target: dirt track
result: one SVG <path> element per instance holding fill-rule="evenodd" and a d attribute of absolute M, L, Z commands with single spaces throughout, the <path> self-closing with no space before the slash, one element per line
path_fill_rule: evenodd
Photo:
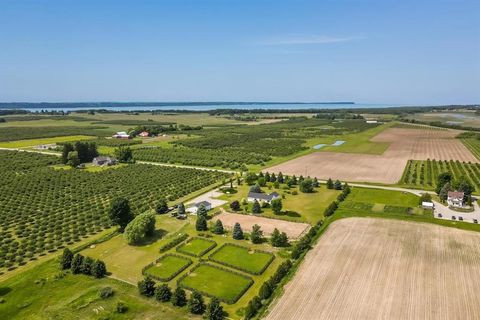
<path fill-rule="evenodd" d="M 390 220 L 363 218 L 350 218 L 337 221 L 331 225 L 315 247 L 309 253 L 293 279 L 286 287 L 283 295 L 272 306 L 266 320 L 313 319 L 480 319 L 480 313 L 480 233 L 471 232 L 428 224 Z"/>
<path fill-rule="evenodd" d="M 281 172 L 292 175 L 292 174 L 316 177 L 322 179 L 333 178 L 347 181 L 366 182 L 375 182 L 391 184 L 398 182 L 402 176 L 407 160 L 425 160 L 429 159 L 444 160 L 456 160 L 475 163 L 480 162 L 459 140 L 454 138 L 459 132 L 447 130 L 389 128 L 371 139 L 374 142 L 389 142 L 391 146 L 381 155 L 373 155 L 327 152 L 316 152 L 272 167 L 265 170 L 271 172 Z"/>
<path fill-rule="evenodd" d="M 282 232 L 285 232 L 290 239 L 295 239 L 302 235 L 302 233 L 309 229 L 310 225 L 306 223 L 300 223 L 274 219 L 266 218 L 258 216 L 239 214 L 228 213 L 224 212 L 224 213 L 214 217 L 214 221 L 218 219 L 222 221 L 223 225 L 228 229 L 232 229 L 235 223 L 239 223 L 244 231 L 250 232 L 254 224 L 258 224 L 261 228 L 266 236 L 273 232 L 274 228 L 276 228 Z"/>

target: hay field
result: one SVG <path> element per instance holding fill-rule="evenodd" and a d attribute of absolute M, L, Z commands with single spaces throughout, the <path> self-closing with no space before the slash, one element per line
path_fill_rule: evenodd
<path fill-rule="evenodd" d="M 461 230 L 433 225 L 410 222 L 367 218 L 350 218 L 337 221 L 331 225 L 315 247 L 307 255 L 305 260 L 292 280 L 285 288 L 284 294 L 272 306 L 266 320 L 313 319 L 480 319 L 480 305 L 478 299 L 480 289 L 480 233 Z"/>
<path fill-rule="evenodd" d="M 390 184 L 398 183 L 408 160 L 425 160 L 429 159 L 442 160 L 456 160 L 475 163 L 480 162 L 463 144 L 460 140 L 455 138 L 459 131 L 451 130 L 431 130 L 427 128 L 410 129 L 406 128 L 388 128 L 372 138 L 371 142 L 390 143 L 386 151 L 381 155 L 352 154 L 331 152 L 315 152 L 266 169 L 265 171 L 308 176 L 313 176 L 321 179 L 334 178 L 348 181 L 365 182 L 376 182 Z M 348 148 L 348 141 L 343 145 Z"/>

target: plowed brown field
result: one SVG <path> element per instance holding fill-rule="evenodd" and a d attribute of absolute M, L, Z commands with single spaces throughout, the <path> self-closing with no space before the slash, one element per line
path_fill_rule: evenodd
<path fill-rule="evenodd" d="M 224 212 L 219 215 L 214 217 L 214 220 L 218 219 L 221 220 L 223 225 L 228 229 L 232 229 L 237 221 L 241 226 L 244 232 L 250 232 L 255 224 L 259 225 L 263 231 L 265 235 L 270 235 L 276 227 L 280 232 L 285 232 L 289 238 L 294 239 L 299 237 L 310 228 L 310 225 L 306 223 L 300 223 L 268 218 L 250 215 L 229 213 Z"/>
<path fill-rule="evenodd" d="M 373 155 L 329 152 L 317 152 L 285 162 L 267 169 L 265 171 L 308 176 L 316 177 L 322 179 L 333 178 L 348 181 L 365 182 L 396 183 L 401 177 L 406 164 L 408 160 L 425 160 L 429 159 L 442 160 L 456 160 L 475 163 L 480 162 L 463 144 L 460 140 L 453 138 L 460 132 L 452 130 L 389 128 L 372 138 L 371 142 L 389 142 L 391 146 L 381 155 Z"/>
<path fill-rule="evenodd" d="M 350 218 L 337 221 L 332 224 L 317 244 L 307 255 L 305 260 L 290 283 L 286 285 L 284 294 L 272 306 L 266 320 L 355 319 L 480 319 L 480 233 L 421 223 L 365 218 Z"/>

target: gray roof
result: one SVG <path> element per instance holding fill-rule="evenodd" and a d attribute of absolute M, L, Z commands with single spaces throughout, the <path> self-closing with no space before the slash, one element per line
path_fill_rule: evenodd
<path fill-rule="evenodd" d="M 197 207 L 197 208 L 201 206 L 202 205 L 204 205 L 206 207 L 211 206 L 211 203 L 207 201 L 200 201 L 202 202 L 195 203 L 195 207 Z"/>
<path fill-rule="evenodd" d="M 110 161 L 114 160 L 110 157 L 106 156 L 100 156 L 96 157 L 92 160 L 95 161 Z"/>
<path fill-rule="evenodd" d="M 260 193 L 253 192 L 249 192 L 248 194 L 248 198 L 261 199 L 259 200 L 270 201 L 275 197 L 279 197 L 278 193 L 274 192 L 270 194 Z"/>

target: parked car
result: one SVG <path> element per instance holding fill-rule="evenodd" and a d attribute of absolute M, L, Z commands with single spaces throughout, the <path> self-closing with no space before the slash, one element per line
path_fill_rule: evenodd
<path fill-rule="evenodd" d="M 477 219 L 473 219 L 473 223 L 478 224 L 478 220 Z"/>
<path fill-rule="evenodd" d="M 461 217 L 457 218 L 461 221 L 463 221 L 463 217 L 459 216 Z"/>
<path fill-rule="evenodd" d="M 456 216 L 452 216 L 451 218 L 452 220 L 456 220 Z"/>
<path fill-rule="evenodd" d="M 440 218 L 442 218 L 443 217 L 441 213 L 439 213 L 438 216 Z"/>

